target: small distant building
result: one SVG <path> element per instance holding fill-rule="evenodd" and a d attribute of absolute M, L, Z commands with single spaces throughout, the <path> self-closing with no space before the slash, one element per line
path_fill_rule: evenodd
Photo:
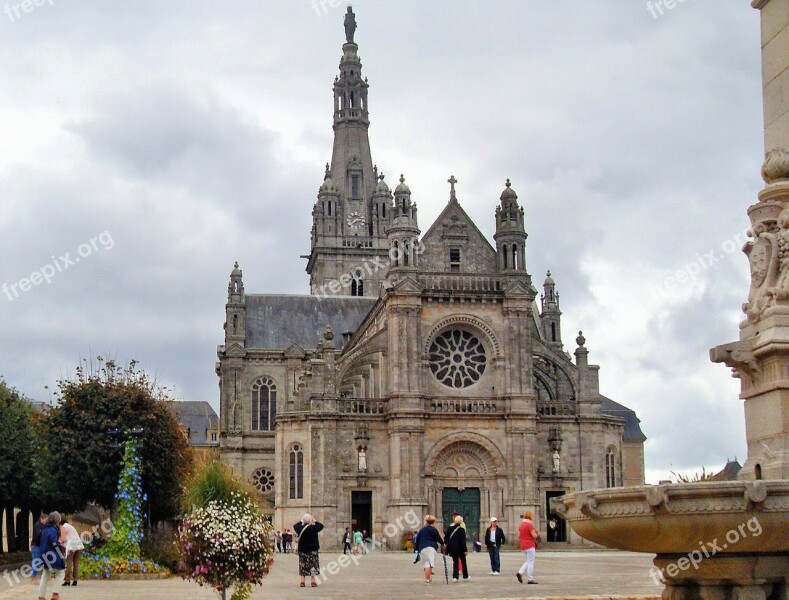
<path fill-rule="evenodd" d="M 712 476 L 710 479 L 716 481 L 733 481 L 737 480 L 738 474 L 742 468 L 742 467 L 735 457 L 735 459 L 728 461 L 721 471 Z"/>
<path fill-rule="evenodd" d="M 194 448 L 209 448 L 218 447 L 219 423 L 218 415 L 207 401 L 173 401 L 166 403 L 169 410 L 174 414 L 189 445 Z"/>

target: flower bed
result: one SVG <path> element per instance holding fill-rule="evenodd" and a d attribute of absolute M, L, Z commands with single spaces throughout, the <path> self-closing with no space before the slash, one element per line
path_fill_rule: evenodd
<path fill-rule="evenodd" d="M 129 575 L 134 575 L 169 576 L 169 570 L 148 559 L 134 558 L 113 558 L 103 555 L 86 551 L 80 558 L 80 571 L 84 578 L 105 579 L 119 579 Z"/>

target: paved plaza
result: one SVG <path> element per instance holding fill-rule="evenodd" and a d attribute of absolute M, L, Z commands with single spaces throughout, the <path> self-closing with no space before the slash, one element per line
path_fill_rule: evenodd
<path fill-rule="evenodd" d="M 419 566 L 412 564 L 412 555 L 404 553 L 375 553 L 368 555 L 329 576 L 327 566 L 339 556 L 333 552 L 321 553 L 321 563 L 325 578 L 317 589 L 298 588 L 297 559 L 295 555 L 277 554 L 272 571 L 261 588 L 256 588 L 253 598 L 300 599 L 311 596 L 316 599 L 345 600 L 377 598 L 388 600 L 401 597 L 414 598 L 503 599 L 508 598 L 586 596 L 659 596 L 662 588 L 656 586 L 650 577 L 651 555 L 604 551 L 538 553 L 535 574 L 538 585 L 519 584 L 514 575 L 522 561 L 521 553 L 509 552 L 502 554 L 502 575 L 498 577 L 489 576 L 489 562 L 486 554 L 473 554 L 469 556 L 470 581 L 452 583 L 450 562 L 450 584 L 446 585 L 440 557 L 436 576 L 430 586 L 424 584 Z M 61 588 L 63 599 L 100 600 L 130 599 L 145 600 L 216 599 L 217 595 L 211 590 L 174 578 L 157 581 L 82 581 L 78 588 Z M 0 599 L 36 598 L 36 591 L 28 584 L 11 587 L 0 578 Z"/>

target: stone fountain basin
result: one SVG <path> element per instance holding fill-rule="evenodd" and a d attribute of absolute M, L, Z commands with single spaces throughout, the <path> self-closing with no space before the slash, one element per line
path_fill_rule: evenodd
<path fill-rule="evenodd" d="M 612 548 L 630 551 L 663 554 L 684 554 L 704 549 L 709 553 L 719 554 L 789 552 L 789 481 L 782 480 L 770 481 L 749 481 L 703 482 L 601 489 L 574 493 L 552 500 L 553 511 L 569 522 L 576 533 L 587 540 Z"/>

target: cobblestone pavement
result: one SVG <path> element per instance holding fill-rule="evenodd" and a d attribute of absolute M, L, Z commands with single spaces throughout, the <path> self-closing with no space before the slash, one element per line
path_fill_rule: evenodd
<path fill-rule="evenodd" d="M 272 570 L 261 588 L 256 588 L 253 599 L 272 598 L 283 600 L 311 598 L 333 600 L 419 598 L 495 599 L 582 596 L 659 596 L 663 588 L 656 586 L 650 577 L 651 555 L 616 552 L 538 552 L 535 575 L 538 585 L 519 584 L 514 575 L 523 560 L 521 554 L 513 552 L 501 553 L 502 573 L 499 577 L 489 576 L 489 562 L 486 554 L 473 554 L 469 556 L 470 581 L 452 583 L 450 562 L 450 584 L 446 585 L 440 555 L 433 583 L 428 586 L 423 583 L 420 567 L 412 563 L 412 555 L 404 553 L 373 553 L 343 567 L 338 563 L 332 568 L 339 555 L 333 552 L 321 553 L 322 580 L 318 589 L 298 588 L 297 559 L 295 555 L 277 554 Z M 61 598 L 68 600 L 146 600 L 215 599 L 219 597 L 211 590 L 173 578 L 168 580 L 138 581 L 82 581 L 77 588 L 61 588 Z M 27 582 L 9 588 L 7 577 L 0 579 L 0 599 L 36 599 L 37 591 Z"/>

